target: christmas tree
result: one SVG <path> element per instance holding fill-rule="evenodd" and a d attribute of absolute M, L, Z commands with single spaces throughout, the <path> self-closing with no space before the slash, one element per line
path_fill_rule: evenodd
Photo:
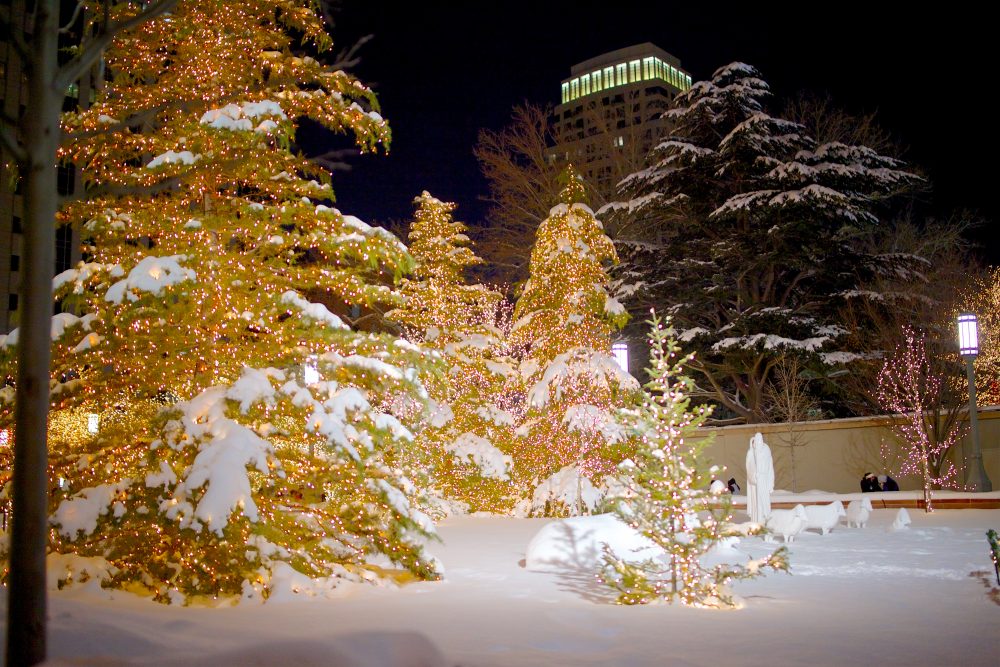
<path fill-rule="evenodd" d="M 633 563 L 606 547 L 602 580 L 619 593 L 618 602 L 625 604 L 642 604 L 664 599 L 699 606 L 724 607 L 738 604 L 727 587 L 733 581 L 758 576 L 764 568 L 787 569 L 787 551 L 783 546 L 769 556 L 742 564 L 706 564 L 705 559 L 716 546 L 740 534 L 731 526 L 732 502 L 729 493 L 713 493 L 708 487 L 716 468 L 705 463 L 703 452 L 710 439 L 695 437 L 695 430 L 704 423 L 709 413 L 704 407 L 689 413 L 691 379 L 684 374 L 684 366 L 692 357 L 682 357 L 673 331 L 652 315 L 650 379 L 639 407 L 622 409 L 620 417 L 636 445 L 631 459 L 620 466 L 623 488 L 614 502 L 614 511 L 620 519 L 663 550 L 664 556 Z"/>
<path fill-rule="evenodd" d="M 606 474 L 622 456 L 617 447 L 623 438 L 612 413 L 639 388 L 635 380 L 622 370 L 611 355 L 611 333 L 628 319 L 621 305 L 608 294 L 607 266 L 616 261 L 615 249 L 589 207 L 583 201 L 584 189 L 570 166 L 560 202 L 540 224 L 530 260 L 530 276 L 516 305 L 512 341 L 523 358 L 520 369 L 527 388 L 525 419 L 519 427 L 514 462 L 524 480 L 538 480 L 572 464 L 587 478 Z"/>
<path fill-rule="evenodd" d="M 332 199 L 329 176 L 290 149 L 298 120 L 308 117 L 335 131 L 350 132 L 363 151 L 388 142 L 389 133 L 371 90 L 341 69 L 320 63 L 333 45 L 311 4 L 281 0 L 252 0 L 243 4 L 180 2 L 169 20 L 146 25 L 117 40 L 106 53 L 111 80 L 90 110 L 66 116 L 66 130 L 77 138 L 65 156 L 82 170 L 92 199 L 64 209 L 65 222 L 83 221 L 88 261 L 56 277 L 54 287 L 67 312 L 53 318 L 52 421 L 50 475 L 54 551 L 105 559 L 107 584 L 146 590 L 162 600 L 222 595 L 267 596 L 279 582 L 306 575 L 324 589 L 341 579 L 368 580 L 388 575 L 434 578 L 438 570 L 421 546 L 434 527 L 409 502 L 416 489 L 386 462 L 413 439 L 403 421 L 420 411 L 426 394 L 416 376 L 427 355 L 390 335 L 360 332 L 346 318 L 352 309 L 399 301 L 392 282 L 413 266 L 404 246 L 393 235 L 317 202 Z M 139 100 L 153 111 L 140 118 L 124 115 Z M 14 332 L 3 341 L 5 367 L 17 336 Z M 4 391 L 3 421 L 10 421 L 9 392 Z M 152 199 L 129 196 L 150 189 L 160 191 Z M 114 132 L 97 135 L 89 130 L 112 125 Z"/>
<path fill-rule="evenodd" d="M 424 382 L 434 406 L 430 423 L 419 431 L 415 447 L 409 448 L 428 474 L 430 485 L 447 498 L 466 502 L 471 510 L 503 511 L 510 508 L 511 459 L 508 453 L 516 417 L 509 410 L 514 407 L 505 399 L 513 394 L 509 385 L 515 378 L 514 367 L 505 353 L 505 332 L 501 329 L 505 301 L 500 293 L 481 285 L 467 285 L 465 269 L 482 262 L 469 247 L 464 225 L 452 219 L 455 204 L 443 202 L 425 192 L 414 201 L 418 208 L 409 233 L 410 250 L 417 265 L 411 277 L 404 280 L 400 289 L 405 304 L 387 315 L 404 326 L 406 338 L 438 353 L 442 360 L 441 372 L 428 376 Z"/>

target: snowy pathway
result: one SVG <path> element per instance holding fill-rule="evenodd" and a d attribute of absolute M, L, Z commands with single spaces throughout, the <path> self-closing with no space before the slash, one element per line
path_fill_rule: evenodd
<path fill-rule="evenodd" d="M 1000 592 L 993 575 L 984 533 L 988 527 L 1000 527 L 1000 510 L 940 511 L 930 516 L 912 511 L 913 524 L 907 532 L 885 532 L 896 512 L 876 509 L 867 529 L 838 528 L 826 537 L 809 531 L 791 544 L 793 575 L 772 575 L 737 587 L 749 605 L 742 611 L 709 611 L 662 605 L 629 608 L 606 604 L 607 595 L 589 573 L 558 575 L 530 572 L 520 566 L 528 541 L 545 521 L 471 517 L 449 519 L 439 529 L 445 542 L 431 549 L 446 565 L 446 580 L 415 584 L 399 590 L 362 587 L 349 590 L 343 598 L 214 609 L 166 607 L 130 595 L 79 589 L 54 593 L 50 599 L 51 655 L 79 665 L 88 657 L 118 658 L 122 664 L 218 665 L 223 664 L 361 664 L 331 661 L 335 653 L 373 656 L 363 637 L 345 641 L 345 634 L 371 631 L 416 632 L 425 635 L 446 657 L 445 664 L 475 667 L 579 665 L 640 666 L 667 665 L 952 665 L 996 667 L 1000 662 Z M 416 660 L 419 647 L 411 637 L 402 637 L 398 647 Z M 748 552 L 759 553 L 766 547 L 757 538 L 742 542 Z M 387 664 L 384 654 L 365 664 Z"/>

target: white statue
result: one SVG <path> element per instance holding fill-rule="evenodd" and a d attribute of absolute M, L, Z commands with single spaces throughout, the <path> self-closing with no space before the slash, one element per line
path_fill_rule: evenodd
<path fill-rule="evenodd" d="M 747 482 L 747 511 L 752 522 L 763 524 L 771 513 L 770 496 L 774 489 L 774 470 L 771 452 L 768 446 L 764 441 L 762 434 L 757 432 L 751 440 L 746 460 Z"/>

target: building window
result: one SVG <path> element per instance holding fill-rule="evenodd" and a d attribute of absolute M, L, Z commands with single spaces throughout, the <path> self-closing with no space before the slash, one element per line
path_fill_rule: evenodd
<path fill-rule="evenodd" d="M 22 233 L 22 227 L 21 218 L 18 216 L 13 216 L 12 221 L 12 231 L 19 234 Z"/>
<path fill-rule="evenodd" d="M 9 294 L 8 305 L 8 310 L 13 312 L 18 309 L 18 294 Z"/>
<path fill-rule="evenodd" d="M 680 88 L 680 84 L 678 80 L 677 74 L 678 74 L 677 70 L 672 66 L 670 67 L 671 75 L 669 80 L 674 87 Z"/>
<path fill-rule="evenodd" d="M 617 65 L 616 66 L 616 85 L 620 86 L 628 84 L 627 67 L 627 63 L 622 63 Z"/>
<path fill-rule="evenodd" d="M 653 67 L 653 58 L 648 57 L 643 59 L 643 79 L 646 80 L 653 78 L 654 74 Z"/>
<path fill-rule="evenodd" d="M 580 96 L 579 87 L 579 78 L 573 78 L 570 83 L 570 99 L 576 100 Z"/>
<path fill-rule="evenodd" d="M 19 255 L 10 255 L 10 271 L 12 272 L 19 271 L 20 258 Z"/>
<path fill-rule="evenodd" d="M 568 82 L 564 82 L 561 86 L 562 90 L 562 96 L 561 94 L 562 103 L 567 103 L 569 100 L 569 86 Z"/>
<path fill-rule="evenodd" d="M 612 346 L 612 354 L 615 360 L 623 371 L 627 373 L 629 372 L 628 354 L 628 347 L 626 343 L 614 343 Z"/>
<path fill-rule="evenodd" d="M 609 88 L 614 87 L 615 83 L 614 68 L 609 66 L 604 68 L 603 72 L 604 86 L 605 88 Z"/>
<path fill-rule="evenodd" d="M 640 60 L 634 60 L 629 62 L 630 76 L 630 82 L 633 83 L 637 82 L 641 80 L 640 74 Z"/>
<path fill-rule="evenodd" d="M 599 92 L 603 89 L 602 82 L 602 75 L 601 70 L 595 70 L 591 75 L 591 79 L 592 87 L 594 92 Z"/>
<path fill-rule="evenodd" d="M 581 93 L 583 96 L 590 95 L 591 89 L 590 74 L 581 76 Z"/>

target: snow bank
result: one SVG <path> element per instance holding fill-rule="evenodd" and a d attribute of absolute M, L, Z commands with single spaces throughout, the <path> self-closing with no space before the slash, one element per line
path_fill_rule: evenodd
<path fill-rule="evenodd" d="M 602 565 L 603 545 L 607 544 L 618 556 L 630 561 L 635 561 L 663 556 L 665 552 L 654 543 L 624 523 L 615 514 L 602 514 L 593 516 L 574 517 L 548 523 L 531 539 L 526 550 L 525 566 L 528 570 L 543 572 L 577 571 L 597 572 Z"/>

